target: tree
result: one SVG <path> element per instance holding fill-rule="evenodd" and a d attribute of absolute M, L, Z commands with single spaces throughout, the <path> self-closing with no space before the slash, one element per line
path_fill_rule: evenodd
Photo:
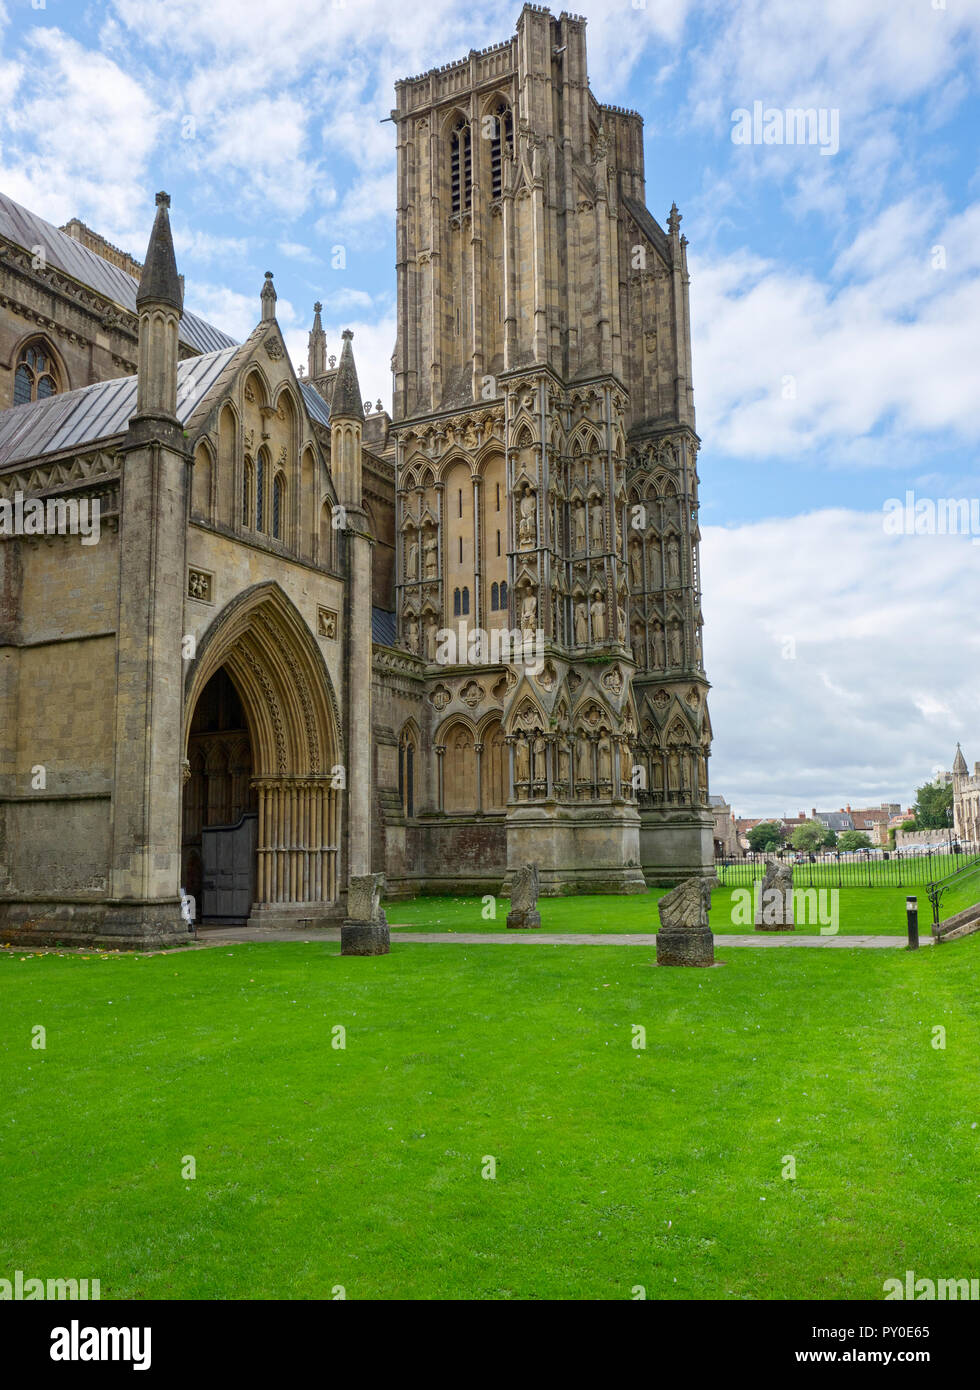
<path fill-rule="evenodd" d="M 953 826 L 953 790 L 952 783 L 929 782 L 917 789 L 916 799 L 913 809 L 916 829 L 943 829 Z"/>
<path fill-rule="evenodd" d="M 814 820 L 806 820 L 793 830 L 790 841 L 793 848 L 805 852 L 812 852 L 824 845 L 826 834 L 826 829 L 821 822 Z"/>
<path fill-rule="evenodd" d="M 839 835 L 837 848 L 843 851 L 852 851 L 860 849 L 871 848 L 872 843 L 868 835 L 864 831 L 846 830 Z"/>
<path fill-rule="evenodd" d="M 768 850 L 782 848 L 782 833 L 780 828 L 774 821 L 766 821 L 758 824 L 749 831 L 747 837 L 751 851 L 763 852 Z"/>
<path fill-rule="evenodd" d="M 838 841 L 838 837 L 836 832 L 830 827 L 825 827 L 824 845 L 829 848 L 836 848 Z"/>

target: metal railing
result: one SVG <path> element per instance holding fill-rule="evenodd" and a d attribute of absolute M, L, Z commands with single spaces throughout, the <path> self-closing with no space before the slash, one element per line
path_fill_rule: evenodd
<path fill-rule="evenodd" d="M 964 865 L 940 878 L 930 881 L 927 886 L 927 893 L 932 907 L 933 921 L 933 935 L 937 934 L 937 929 L 940 923 L 940 910 L 943 897 L 948 894 L 952 895 L 950 902 L 951 911 L 947 912 L 947 917 L 953 916 L 980 902 L 980 860 L 974 858 L 972 862 Z"/>
<path fill-rule="evenodd" d="M 749 854 L 743 857 L 716 859 L 715 868 L 720 884 L 725 887 L 748 886 L 763 878 L 770 863 L 792 865 L 795 885 L 802 887 L 905 887 L 924 886 L 980 865 L 980 853 L 958 851 L 955 847 L 951 850 L 946 849 L 916 853 L 908 851 L 859 851 L 800 854 L 791 851 Z"/>

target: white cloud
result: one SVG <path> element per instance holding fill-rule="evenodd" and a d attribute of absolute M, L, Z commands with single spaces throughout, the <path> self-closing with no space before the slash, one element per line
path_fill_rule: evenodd
<path fill-rule="evenodd" d="M 878 429 L 904 436 L 947 430 L 968 441 L 980 437 L 980 394 L 976 389 L 976 345 L 980 337 L 980 203 L 938 222 L 920 200 L 892 206 L 859 232 L 837 259 L 832 279 L 849 281 L 834 287 L 803 271 L 741 251 L 707 262 L 692 256 L 692 325 L 695 388 L 701 431 L 713 446 L 743 457 L 788 457 L 855 443 Z M 944 247 L 946 269 L 933 268 L 933 247 Z M 888 461 L 888 449 L 880 448 L 881 462 Z"/>
<path fill-rule="evenodd" d="M 980 640 L 965 620 L 964 595 L 980 593 L 980 550 L 964 537 L 886 536 L 880 515 L 830 510 L 732 528 L 704 527 L 702 547 L 706 668 L 713 687 L 710 700 L 715 739 L 711 765 L 712 790 L 725 795 L 740 814 L 757 815 L 908 799 L 938 764 L 949 767 L 957 740 L 980 745 Z"/>
<path fill-rule="evenodd" d="M 21 82 L 17 100 L 8 102 L 2 119 L 3 149 L 0 179 L 8 194 L 58 223 L 75 214 L 95 223 L 106 237 L 126 246 L 138 245 L 142 211 L 148 203 L 143 181 L 157 134 L 160 114 L 142 84 L 102 54 L 90 51 L 56 28 L 43 27 L 30 31 L 23 41 L 31 79 L 29 89 Z M 0 75 L 0 86 L 12 80 L 10 65 Z"/>

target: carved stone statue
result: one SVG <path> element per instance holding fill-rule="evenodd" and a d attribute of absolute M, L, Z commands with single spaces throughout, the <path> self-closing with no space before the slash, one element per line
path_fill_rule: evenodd
<path fill-rule="evenodd" d="M 608 738 L 603 737 L 598 743 L 598 774 L 600 782 L 611 782 L 612 775 L 611 770 L 611 752 Z"/>
<path fill-rule="evenodd" d="M 411 580 L 417 579 L 418 575 L 418 544 L 413 533 L 413 537 L 408 547 L 407 566 L 407 577 Z"/>
<path fill-rule="evenodd" d="M 576 781 L 591 783 L 593 774 L 591 748 L 589 739 L 580 733 L 576 740 Z"/>
<path fill-rule="evenodd" d="M 575 644 L 581 646 L 588 645 L 588 614 L 585 602 L 577 602 L 575 610 Z"/>
<path fill-rule="evenodd" d="M 653 626 L 653 633 L 654 669 L 664 669 L 666 665 L 666 655 L 664 631 L 660 622 L 655 622 Z"/>
<path fill-rule="evenodd" d="M 637 593 L 643 590 L 643 563 L 642 550 L 639 543 L 634 543 L 630 548 L 630 574 L 632 587 Z"/>
<path fill-rule="evenodd" d="M 438 628 L 438 622 L 434 616 L 430 616 L 425 625 L 425 653 L 427 660 L 431 662 L 435 660 L 436 656 L 436 640 Z"/>
<path fill-rule="evenodd" d="M 575 508 L 575 552 L 584 552 L 586 548 L 586 522 L 585 507 L 580 501 Z"/>
<path fill-rule="evenodd" d="M 593 553 L 603 550 L 603 527 L 602 504 L 597 498 L 591 505 L 590 510 L 591 549 Z"/>
<path fill-rule="evenodd" d="M 669 626 L 669 642 L 670 662 L 672 666 L 681 666 L 682 656 L 681 633 L 681 626 L 679 622 L 672 622 Z"/>
<path fill-rule="evenodd" d="M 676 536 L 671 535 L 667 544 L 667 567 L 668 585 L 677 585 L 680 581 L 679 546 Z"/>
<path fill-rule="evenodd" d="M 515 783 L 526 783 L 529 779 L 529 750 L 527 738 L 519 736 L 517 740 L 515 751 Z"/>
<path fill-rule="evenodd" d="M 536 508 L 536 500 L 534 492 L 526 491 L 522 496 L 520 502 L 519 537 L 519 547 L 523 549 L 532 548 L 535 542 L 536 522 L 535 514 Z"/>
<path fill-rule="evenodd" d="M 408 618 L 407 631 L 407 642 L 410 651 L 417 654 L 419 649 L 419 624 L 416 616 L 413 614 Z"/>
<path fill-rule="evenodd" d="M 619 640 L 625 644 L 628 638 L 628 626 L 626 612 L 624 607 L 621 605 L 617 607 L 617 615 L 619 627 Z"/>
<path fill-rule="evenodd" d="M 653 589 L 658 589 L 662 587 L 662 561 L 659 537 L 654 537 L 653 541 L 649 548 L 650 583 Z"/>
<path fill-rule="evenodd" d="M 606 627 L 605 604 L 600 594 L 593 601 L 591 607 L 593 641 L 597 643 L 604 641 L 606 637 Z"/>
<path fill-rule="evenodd" d="M 522 600 L 521 615 L 521 626 L 522 632 L 535 632 L 537 622 L 537 598 L 533 591 L 527 590 Z"/>
<path fill-rule="evenodd" d="M 434 533 L 428 532 L 423 543 L 424 565 L 425 578 L 430 579 L 436 578 L 438 573 L 438 544 Z"/>

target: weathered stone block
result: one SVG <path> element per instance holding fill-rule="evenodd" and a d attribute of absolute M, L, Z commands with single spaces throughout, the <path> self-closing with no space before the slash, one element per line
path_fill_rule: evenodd
<path fill-rule="evenodd" d="M 507 915 L 506 926 L 510 929 L 528 929 L 540 927 L 541 918 L 536 906 L 539 890 L 539 877 L 537 864 L 529 864 L 516 870 L 513 877 L 510 896 L 511 908 Z"/>
<path fill-rule="evenodd" d="M 685 966 L 704 967 L 714 965 L 713 935 L 708 924 L 708 909 L 710 905 L 710 884 L 701 878 L 689 878 L 659 900 L 658 905 L 661 926 L 656 938 L 657 964 L 667 966 Z"/>
<path fill-rule="evenodd" d="M 386 922 L 373 924 L 346 920 L 341 925 L 341 956 L 353 955 L 362 956 L 388 954 L 390 950 L 390 932 Z"/>
<path fill-rule="evenodd" d="M 768 867 L 761 888 L 756 884 L 754 922 L 756 930 L 771 931 L 795 931 L 793 907 L 793 873 L 791 865 L 774 863 Z"/>

